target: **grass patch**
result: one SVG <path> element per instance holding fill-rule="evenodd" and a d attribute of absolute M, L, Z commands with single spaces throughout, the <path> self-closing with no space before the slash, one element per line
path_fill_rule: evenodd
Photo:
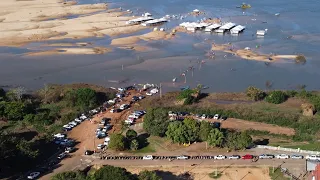
<path fill-rule="evenodd" d="M 276 169 L 275 170 L 273 173 L 273 169 L 271 166 L 269 169 L 269 175 L 272 180 L 290 180 L 290 178 L 284 176 L 283 173 L 282 173 L 280 168 Z"/>
<path fill-rule="evenodd" d="M 132 153 L 137 154 L 141 154 L 152 153 L 156 152 L 155 147 L 154 149 L 153 145 L 149 144 L 148 146 L 142 148 L 135 151 L 129 151 Z"/>
<path fill-rule="evenodd" d="M 209 175 L 210 178 L 214 179 L 218 179 L 222 176 L 222 172 L 218 171 L 213 171 L 215 172 L 211 172 Z"/>
<path fill-rule="evenodd" d="M 297 145 L 291 145 L 283 146 L 287 148 L 292 148 L 297 149 L 299 148 L 303 150 L 319 151 L 320 149 L 320 143 L 316 142 L 312 142 L 312 143 Z"/>

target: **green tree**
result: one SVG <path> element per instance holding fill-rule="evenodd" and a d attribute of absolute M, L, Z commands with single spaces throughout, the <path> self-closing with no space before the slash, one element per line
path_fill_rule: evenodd
<path fill-rule="evenodd" d="M 130 144 L 130 148 L 131 150 L 136 151 L 139 147 L 139 142 L 135 139 L 133 139 Z"/>
<path fill-rule="evenodd" d="M 285 102 L 287 98 L 286 93 L 285 93 L 282 91 L 272 91 L 272 93 L 271 91 L 265 99 L 267 102 L 275 104 L 279 104 L 284 102 L 284 100 Z"/>
<path fill-rule="evenodd" d="M 87 109 L 92 108 L 97 104 L 96 92 L 93 90 L 89 88 L 78 88 L 76 92 L 77 96 L 76 105 L 81 107 L 87 110 Z"/>
<path fill-rule="evenodd" d="M 168 125 L 170 121 L 169 120 L 167 110 L 160 108 L 151 108 L 147 110 L 147 113 L 144 118 L 143 128 L 145 129 L 147 133 L 151 134 L 151 135 L 163 137 L 165 134 L 167 130 Z"/>
<path fill-rule="evenodd" d="M 238 136 L 240 136 L 240 133 L 238 132 L 227 132 L 226 138 L 225 139 L 225 143 L 224 143 L 226 147 L 228 147 L 230 149 L 236 150 L 240 149 L 239 146 L 238 140 Z"/>
<path fill-rule="evenodd" d="M 5 117 L 6 115 L 5 111 L 6 103 L 5 101 L 0 101 L 0 117 Z"/>
<path fill-rule="evenodd" d="M 244 149 L 248 147 L 252 144 L 252 139 L 250 135 L 249 135 L 247 131 L 243 131 L 245 132 L 228 132 L 225 141 L 225 146 L 231 149 L 237 150 L 242 149 Z"/>
<path fill-rule="evenodd" d="M 187 133 L 186 134 L 187 129 L 185 125 L 182 122 L 178 121 L 174 121 L 176 122 L 171 122 L 168 127 L 168 129 L 166 133 L 166 136 L 170 139 L 175 143 L 184 143 L 188 142 Z"/>
<path fill-rule="evenodd" d="M 215 128 L 211 130 L 208 136 L 207 140 L 209 145 L 214 147 L 218 147 L 218 146 L 220 147 L 222 145 L 224 137 L 224 134 L 216 128 Z"/>
<path fill-rule="evenodd" d="M 125 144 L 125 137 L 123 135 L 114 133 L 115 134 L 111 134 L 110 139 L 109 148 L 117 151 L 122 151 L 126 149 Z"/>
<path fill-rule="evenodd" d="M 251 86 L 249 86 L 246 90 L 246 92 L 247 96 L 251 98 L 252 100 L 257 101 L 261 100 L 265 97 L 265 93 L 261 90 L 255 87 Z"/>
<path fill-rule="evenodd" d="M 128 140 L 131 140 L 136 138 L 137 136 L 137 132 L 131 129 L 130 129 L 126 132 L 126 136 Z"/>
<path fill-rule="evenodd" d="M 244 132 L 241 132 L 239 139 L 239 147 L 240 149 L 244 149 L 248 147 L 252 144 L 252 138 L 247 131 L 242 131 Z"/>
<path fill-rule="evenodd" d="M 69 171 L 65 172 L 59 173 L 55 175 L 52 178 L 51 176 L 51 180 L 86 180 L 86 177 L 82 172 L 78 171 Z"/>
<path fill-rule="evenodd" d="M 28 114 L 24 116 L 23 120 L 27 122 L 32 123 L 34 120 L 34 116 L 36 115 L 32 114 Z"/>
<path fill-rule="evenodd" d="M 1 100 L 5 99 L 6 95 L 6 93 L 4 89 L 2 88 L 0 88 L 0 100 Z"/>
<path fill-rule="evenodd" d="M 5 106 L 4 112 L 9 120 L 22 120 L 24 115 L 25 115 L 25 107 L 24 103 L 20 102 L 7 102 Z"/>
<path fill-rule="evenodd" d="M 199 138 L 202 141 L 206 141 L 211 130 L 213 129 L 209 122 L 205 121 L 201 121 L 200 125 Z"/>
<path fill-rule="evenodd" d="M 162 180 L 162 178 L 157 175 L 155 171 L 151 171 L 143 170 L 145 171 L 141 171 L 139 174 L 138 179 L 141 180 Z"/>
<path fill-rule="evenodd" d="M 191 118 L 185 118 L 183 122 L 185 127 L 186 127 L 186 131 L 187 135 L 186 137 L 189 142 L 194 142 L 198 140 L 199 136 L 199 128 L 200 130 L 199 123 L 197 121 Z"/>
<path fill-rule="evenodd" d="M 42 125 L 42 126 L 47 125 L 51 125 L 54 121 L 53 117 L 49 116 L 49 112 L 44 111 L 44 112 L 37 113 L 34 117 L 33 120 L 33 124 Z"/>
<path fill-rule="evenodd" d="M 110 166 L 111 165 L 107 165 L 99 169 L 95 172 L 93 176 L 93 180 L 133 180 L 134 178 L 132 174 L 128 172 L 127 171 L 126 169 L 118 167 Z"/>

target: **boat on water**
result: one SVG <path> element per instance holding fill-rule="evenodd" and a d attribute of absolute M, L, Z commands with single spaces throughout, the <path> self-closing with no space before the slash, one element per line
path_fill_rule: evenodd
<path fill-rule="evenodd" d="M 209 86 L 203 86 L 202 89 L 209 89 Z"/>
<path fill-rule="evenodd" d="M 172 81 L 175 82 L 176 82 L 177 78 L 173 78 Z"/>
<path fill-rule="evenodd" d="M 179 88 L 183 91 L 183 90 L 187 90 L 191 88 L 188 86 L 186 86 L 184 87 Z"/>

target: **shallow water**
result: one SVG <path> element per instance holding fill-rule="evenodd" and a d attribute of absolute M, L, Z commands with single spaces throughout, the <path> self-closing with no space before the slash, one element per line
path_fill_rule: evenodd
<path fill-rule="evenodd" d="M 140 15 L 144 12 L 150 12 L 156 17 L 162 17 L 166 15 L 180 14 L 184 15 L 196 8 L 206 11 L 207 15 L 196 17 L 190 16 L 183 20 L 172 20 L 161 27 L 172 28 L 184 21 L 196 21 L 206 17 L 221 17 L 223 21 L 230 21 L 247 26 L 246 30 L 238 36 L 210 34 L 202 32 L 197 32 L 193 35 L 178 33 L 175 39 L 167 41 L 139 42 L 154 49 L 149 52 L 137 52 L 115 48 L 112 53 L 101 55 L 81 55 L 38 57 L 23 57 L 18 55 L 29 51 L 34 47 L 38 47 L 38 43 L 32 43 L 21 48 L 14 48 L 0 47 L 0 53 L 6 53 L 0 56 L 0 79 L 1 85 L 22 85 L 32 90 L 41 87 L 46 83 L 72 83 L 79 82 L 94 83 L 107 86 L 120 86 L 133 83 L 162 83 L 165 91 L 175 90 L 184 85 L 184 77 L 179 75 L 191 66 L 195 68 L 192 75 L 191 71 L 186 72 L 187 85 L 194 86 L 201 83 L 211 87 L 207 91 L 242 91 L 251 84 L 265 89 L 265 81 L 273 81 L 273 88 L 293 89 L 302 84 L 307 85 L 307 89 L 320 89 L 320 84 L 318 83 L 320 62 L 318 58 L 320 43 L 320 25 L 315 23 L 320 17 L 320 2 L 316 0 L 303 1 L 293 0 L 289 3 L 285 0 L 257 1 L 250 0 L 246 2 L 253 7 L 244 12 L 237 8 L 238 2 L 230 0 L 217 1 L 205 0 L 200 1 L 182 0 L 166 0 L 160 1 L 138 0 L 125 0 L 123 1 L 112 1 L 111 7 L 121 7 L 133 10 L 135 15 Z M 259 51 L 265 53 L 290 54 L 303 53 L 307 58 L 308 62 L 303 65 L 294 64 L 291 60 L 285 60 L 268 65 L 262 62 L 245 60 L 228 54 L 225 59 L 223 52 L 216 52 L 216 59 L 206 59 L 205 54 L 210 48 L 211 42 L 222 43 L 232 42 L 235 46 L 242 48 L 247 47 L 255 48 L 256 45 L 260 45 Z M 104 38 L 93 38 L 78 40 L 64 40 L 55 42 L 92 42 L 96 45 L 108 46 L 112 40 L 109 36 Z M 252 36 L 258 29 L 268 29 L 268 34 L 262 38 Z M 80 3 L 92 3 L 105 1 L 80 0 Z M 151 31 L 147 29 L 130 35 L 139 35 Z M 178 77 L 178 82 L 174 84 L 171 82 L 173 77 Z M 109 81 L 120 80 L 122 84 L 113 83 Z M 203 60 L 207 61 L 200 66 L 197 62 Z M 279 17 L 275 17 L 274 13 L 280 13 Z M 293 39 L 286 38 L 293 35 Z M 128 35 L 122 35 L 118 37 L 124 37 Z"/>

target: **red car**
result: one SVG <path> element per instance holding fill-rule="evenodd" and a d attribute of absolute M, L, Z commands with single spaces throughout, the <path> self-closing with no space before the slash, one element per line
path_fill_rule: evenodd
<path fill-rule="evenodd" d="M 247 154 L 241 157 L 243 159 L 253 159 L 253 156 L 249 154 Z"/>

